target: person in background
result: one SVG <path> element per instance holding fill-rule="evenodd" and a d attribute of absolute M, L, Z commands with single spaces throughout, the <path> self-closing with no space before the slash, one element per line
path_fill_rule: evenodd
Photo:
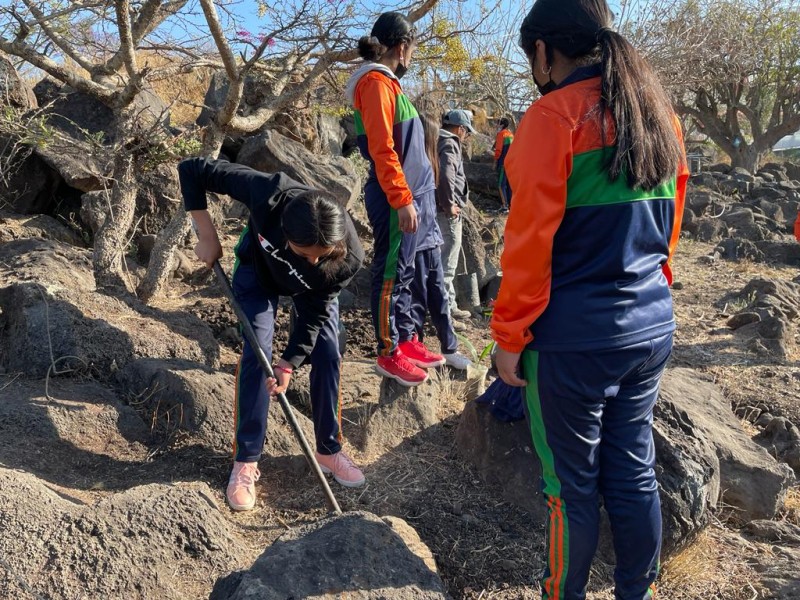
<path fill-rule="evenodd" d="M 475 133 L 469 112 L 462 110 L 451 110 L 444 115 L 441 129 L 438 134 L 437 152 L 440 169 L 440 178 L 436 193 L 437 205 L 437 218 L 444 240 L 442 251 L 445 284 L 447 289 L 451 314 L 457 327 L 463 327 L 460 320 L 471 318 L 470 311 L 458 309 L 454 280 L 461 252 L 463 225 L 462 209 L 466 206 L 469 196 L 469 190 L 463 162 L 462 145 L 467 137 Z"/>
<path fill-rule="evenodd" d="M 512 192 L 505 173 L 504 164 L 506 156 L 513 141 L 514 136 L 510 129 L 510 120 L 504 117 L 499 121 L 499 128 L 494 145 L 494 152 L 495 170 L 498 176 L 498 185 L 501 201 L 501 210 L 507 212 L 511 203 Z"/>
<path fill-rule="evenodd" d="M 264 354 L 271 360 L 275 317 L 279 296 L 291 296 L 297 315 L 296 323 L 280 359 L 274 367 L 275 377 L 267 379 L 254 350 L 246 339 L 236 372 L 234 462 L 226 492 L 227 502 L 233 510 L 251 510 L 256 502 L 255 483 L 260 475 L 258 464 L 265 441 L 270 397 L 286 391 L 294 369 L 311 358 L 310 391 L 316 443 L 316 457 L 324 473 L 332 473 L 336 481 L 347 487 L 359 487 L 365 483 L 364 475 L 343 450 L 341 434 L 339 322 L 338 295 L 361 267 L 364 253 L 352 222 L 341 204 L 328 192 L 308 188 L 282 173 L 265 174 L 244 166 L 192 157 L 181 162 L 178 171 L 185 208 L 195 222 L 198 240 L 194 253 L 210 268 L 223 254 L 217 232 L 207 210 L 207 192 L 227 195 L 249 207 L 249 220 L 234 251 L 236 258 L 232 278 L 232 287 L 236 298 L 253 326 Z"/>
<path fill-rule="evenodd" d="M 800 210 L 794 224 L 794 235 L 797 241 L 800 242 Z"/>
<path fill-rule="evenodd" d="M 441 346 L 441 351 L 447 365 L 459 370 L 465 370 L 471 365 L 471 361 L 458 351 L 458 340 L 455 332 L 442 264 L 441 245 L 417 249 L 415 260 L 415 273 L 411 288 L 412 294 L 412 314 L 417 338 L 424 341 L 424 323 L 429 313 Z M 441 182 L 437 152 L 437 145 L 439 133 L 439 122 L 429 115 L 423 114 L 421 118 L 424 127 L 426 151 L 430 157 L 436 183 Z"/>
<path fill-rule="evenodd" d="M 612 29 L 613 14 L 604 0 L 537 0 L 521 25 L 520 42 L 542 96 L 528 108 L 504 163 L 514 197 L 505 230 L 505 245 L 501 263 L 504 274 L 490 326 L 499 348 L 495 359 L 499 374 L 508 385 L 525 386 L 525 404 L 536 452 L 542 464 L 543 489 L 549 511 L 546 569 L 542 581 L 542 597 L 548 599 L 583 600 L 598 540 L 600 495 L 609 517 L 616 557 L 614 577 L 616 600 L 643 600 L 654 596 L 661 544 L 661 515 L 652 431 L 653 411 L 675 330 L 671 292 L 671 258 L 678 242 L 688 174 L 681 130 L 667 94 L 649 65 L 621 34 Z"/>
<path fill-rule="evenodd" d="M 369 36 L 363 36 L 358 43 L 360 56 L 367 62 L 353 73 L 346 86 L 347 101 L 353 106 L 359 149 L 371 165 L 364 190 L 366 207 L 374 238 L 371 307 L 377 342 L 377 372 L 405 386 L 417 386 L 427 379 L 426 369 L 444 364 L 446 358 L 428 350 L 417 336 L 411 309 L 411 287 L 417 250 L 439 247 L 442 240 L 435 218 L 435 185 L 432 166 L 425 151 L 423 127 L 415 108 L 402 91 L 400 80 L 410 65 L 416 46 L 416 33 L 406 17 L 398 12 L 386 12 L 378 17 Z"/>

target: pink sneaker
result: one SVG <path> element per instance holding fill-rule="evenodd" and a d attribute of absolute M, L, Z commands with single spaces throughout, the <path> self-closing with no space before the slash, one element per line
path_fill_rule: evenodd
<path fill-rule="evenodd" d="M 235 461 L 226 492 L 226 498 L 231 509 L 235 511 L 243 511 L 252 510 L 255 504 L 256 498 L 255 482 L 260 478 L 260 472 L 255 462 L 241 462 Z"/>
<path fill-rule="evenodd" d="M 398 348 L 393 355 L 385 357 L 378 357 L 376 367 L 376 371 L 381 375 L 393 379 L 405 387 L 414 387 L 426 381 L 428 377 L 427 372 L 413 364 L 407 359 Z"/>
<path fill-rule="evenodd" d="M 399 343 L 398 347 L 411 363 L 419 367 L 424 369 L 437 367 L 445 364 L 445 358 L 441 355 L 430 351 L 426 347 L 418 338 L 415 333 L 411 340 Z"/>
<path fill-rule="evenodd" d="M 355 465 L 350 457 L 343 450 L 331 455 L 323 455 L 317 452 L 315 457 L 319 463 L 323 473 L 332 473 L 336 481 L 344 486 L 353 488 L 362 486 L 365 482 L 365 478 L 361 470 Z"/>

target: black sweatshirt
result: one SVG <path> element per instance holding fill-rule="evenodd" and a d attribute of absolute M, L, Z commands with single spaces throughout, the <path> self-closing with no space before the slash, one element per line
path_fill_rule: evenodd
<path fill-rule="evenodd" d="M 362 265 L 364 253 L 352 222 L 346 211 L 347 255 L 341 267 L 333 272 L 326 272 L 293 253 L 289 248 L 281 227 L 281 215 L 288 201 L 310 188 L 295 181 L 283 173 L 267 174 L 239 165 L 220 160 L 208 160 L 201 158 L 191 158 L 180 162 L 178 169 L 186 211 L 207 209 L 206 192 L 224 194 L 246 205 L 250 209 L 249 228 L 251 256 L 237 256 L 241 262 L 254 264 L 262 286 L 270 292 L 293 297 L 298 317 L 282 358 L 297 368 L 310 354 L 322 326 L 327 318 L 327 306 L 349 282 Z"/>

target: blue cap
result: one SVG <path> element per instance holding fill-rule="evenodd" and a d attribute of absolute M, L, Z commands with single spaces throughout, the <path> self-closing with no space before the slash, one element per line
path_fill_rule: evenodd
<path fill-rule="evenodd" d="M 472 124 L 470 113 L 464 110 L 457 109 L 459 110 L 452 110 L 445 114 L 443 120 L 443 124 L 448 125 L 464 126 L 471 133 L 477 133 Z"/>

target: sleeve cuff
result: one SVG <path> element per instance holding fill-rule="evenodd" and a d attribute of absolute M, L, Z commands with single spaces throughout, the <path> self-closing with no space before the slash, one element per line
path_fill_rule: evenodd
<path fill-rule="evenodd" d="M 299 368 L 303 362 L 307 357 L 302 354 L 298 354 L 295 352 L 291 352 L 289 348 L 282 354 L 281 359 L 291 364 L 294 369 Z"/>

